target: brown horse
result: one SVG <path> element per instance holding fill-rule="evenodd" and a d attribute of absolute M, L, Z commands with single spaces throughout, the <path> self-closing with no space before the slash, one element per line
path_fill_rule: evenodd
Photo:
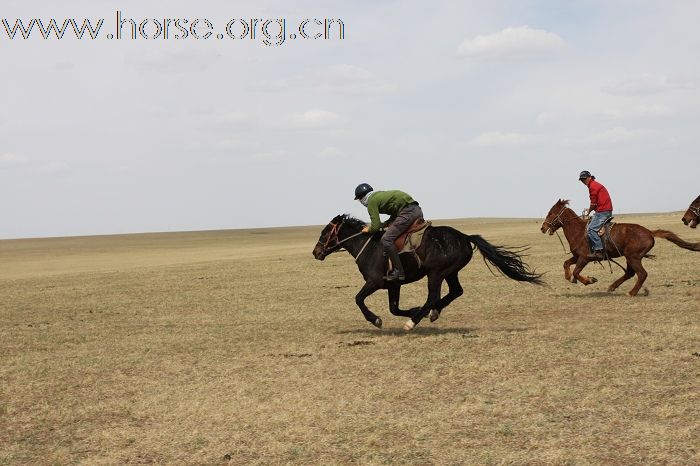
<path fill-rule="evenodd" d="M 700 220 L 700 196 L 698 196 L 690 205 L 688 209 L 683 216 L 682 220 L 685 225 L 690 225 L 691 228 L 696 228 Z"/>
<path fill-rule="evenodd" d="M 641 225 L 626 223 L 615 223 L 610 232 L 610 237 L 605 237 L 604 244 L 607 257 L 612 258 L 624 256 L 626 260 L 626 268 L 623 276 L 610 285 L 608 292 L 614 291 L 625 281 L 637 274 L 637 281 L 634 287 L 628 292 L 632 296 L 636 296 L 647 277 L 647 273 L 642 264 L 642 258 L 654 256 L 647 255 L 655 243 L 654 237 L 664 238 L 685 249 L 696 251 L 700 251 L 700 243 L 689 243 L 681 239 L 672 232 L 664 230 L 655 230 L 651 231 Z M 553 234 L 558 228 L 562 228 L 569 245 L 572 257 L 564 262 L 564 270 L 565 278 L 573 283 L 580 282 L 587 286 L 597 281 L 594 277 L 586 276 L 579 274 L 589 261 L 588 257 L 590 250 L 586 230 L 586 222 L 568 207 L 569 200 L 559 200 L 550 210 L 541 228 L 542 233 Z M 576 264 L 572 274 L 569 267 Z"/>

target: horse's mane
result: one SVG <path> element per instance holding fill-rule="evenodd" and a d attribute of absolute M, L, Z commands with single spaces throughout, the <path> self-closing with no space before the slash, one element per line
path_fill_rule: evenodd
<path fill-rule="evenodd" d="M 344 220 L 344 223 L 354 228 L 356 228 L 360 229 L 366 225 L 364 221 L 357 218 L 349 214 L 343 214 L 342 216 Z"/>

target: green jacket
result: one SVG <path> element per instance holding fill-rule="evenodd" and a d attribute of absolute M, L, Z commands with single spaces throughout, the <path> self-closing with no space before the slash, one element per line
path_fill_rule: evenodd
<path fill-rule="evenodd" d="M 407 204 L 414 202 L 413 198 L 406 193 L 398 190 L 391 191 L 375 191 L 370 197 L 368 201 L 367 207 L 371 222 L 369 229 L 370 233 L 379 232 L 383 225 L 380 220 L 379 213 L 391 216 L 384 225 L 390 224 Z"/>

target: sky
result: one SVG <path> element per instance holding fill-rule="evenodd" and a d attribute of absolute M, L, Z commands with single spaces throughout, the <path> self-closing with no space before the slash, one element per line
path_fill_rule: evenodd
<path fill-rule="evenodd" d="M 403 189 L 420 202 L 426 218 L 507 217 L 542 218 L 559 198 L 569 199 L 577 212 L 588 206 L 587 188 L 577 181 L 579 170 L 590 170 L 611 192 L 616 213 L 683 211 L 698 194 L 700 99 L 700 2 L 627 0 L 351 1 L 94 1 L 3 1 L 0 7 L 0 96 L 0 238 L 40 237 L 245 228 L 325 224 L 341 212 L 369 220 L 366 210 L 352 198 L 355 186 L 368 181 L 376 190 Z M 27 39 L 8 36 L 19 18 L 26 27 L 33 18 L 49 21 L 104 19 L 97 39 L 77 38 L 70 27 L 61 38 L 43 39 L 36 26 Z M 345 35 L 340 39 L 337 21 L 331 25 L 329 39 L 313 37 L 324 28 L 313 20 L 341 19 Z M 189 25 L 201 19 L 186 38 L 174 24 Z M 123 23 L 121 39 L 115 39 L 117 10 Z M 130 19 L 144 31 L 132 40 Z M 284 18 L 285 41 L 276 37 Z"/>

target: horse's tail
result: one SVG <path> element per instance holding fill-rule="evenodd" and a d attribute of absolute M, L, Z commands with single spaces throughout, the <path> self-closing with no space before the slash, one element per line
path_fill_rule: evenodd
<path fill-rule="evenodd" d="M 694 251 L 700 251 L 700 242 L 694 243 L 690 243 L 683 240 L 674 233 L 670 231 L 664 230 L 653 230 L 651 232 L 654 237 L 658 237 L 666 239 L 671 242 L 682 248 Z"/>
<path fill-rule="evenodd" d="M 479 235 L 467 235 L 468 240 L 478 248 L 484 259 L 498 268 L 503 274 L 512 279 L 536 284 L 543 285 L 542 274 L 535 273 L 528 265 L 524 263 L 519 253 L 523 252 L 523 249 L 515 251 L 504 247 L 491 244 Z"/>

